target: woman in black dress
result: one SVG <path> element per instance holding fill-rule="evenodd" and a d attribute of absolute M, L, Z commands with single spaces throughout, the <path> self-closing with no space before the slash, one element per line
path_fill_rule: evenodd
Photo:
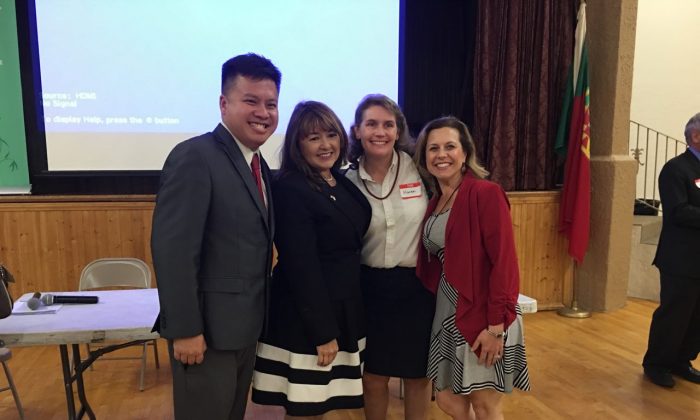
<path fill-rule="evenodd" d="M 342 124 L 330 108 L 320 102 L 308 101 L 299 103 L 291 116 L 282 151 L 280 172 L 272 187 L 275 216 L 275 242 L 279 256 L 273 275 L 268 327 L 258 346 L 252 398 L 258 404 L 284 406 L 288 416 L 319 416 L 330 410 L 363 407 L 362 374 L 362 354 L 365 344 L 365 327 L 360 280 L 360 248 L 371 217 L 370 205 L 360 191 L 338 171 L 344 160 L 348 141 Z"/>

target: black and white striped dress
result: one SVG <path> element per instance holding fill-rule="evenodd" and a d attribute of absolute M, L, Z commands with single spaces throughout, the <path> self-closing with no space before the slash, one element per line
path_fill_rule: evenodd
<path fill-rule="evenodd" d="M 361 408 L 364 404 L 362 382 L 363 365 L 366 342 L 366 324 L 360 279 L 360 246 L 371 216 L 370 208 L 361 192 L 349 180 L 336 176 L 338 183 L 335 187 L 323 186 L 321 192 L 312 190 L 302 176 L 273 183 L 273 196 L 275 200 L 276 226 L 275 242 L 279 251 L 279 261 L 275 268 L 270 286 L 270 302 L 268 312 L 268 325 L 258 344 L 253 380 L 252 401 L 259 404 L 283 406 L 289 416 L 318 416 L 332 410 Z M 333 362 L 327 366 L 318 366 L 317 344 L 336 339 L 339 350 Z"/>
<path fill-rule="evenodd" d="M 505 332 L 504 356 L 490 368 L 478 363 L 478 358 L 457 328 L 455 318 L 458 292 L 446 279 L 443 271 L 440 277 L 435 314 L 432 328 L 427 375 L 434 383 L 437 391 L 450 390 L 455 394 L 469 394 L 473 391 L 488 389 L 509 393 L 515 388 L 527 391 L 530 389 L 529 377 L 525 353 L 521 308 L 516 304 L 517 317 Z M 449 215 L 449 211 L 430 216 L 426 222 L 423 237 L 423 243 L 427 251 L 438 258 L 444 264 L 445 229 Z"/>
<path fill-rule="evenodd" d="M 356 319 L 360 317 L 361 299 L 349 302 L 338 302 L 335 311 L 339 319 L 346 322 L 342 327 L 343 335 L 338 337 L 339 351 L 331 364 L 323 367 L 317 365 L 318 358 L 314 346 L 308 344 L 302 326 L 293 318 L 292 311 L 288 311 L 291 317 L 276 325 L 287 330 L 276 329 L 269 338 L 258 343 L 257 354 L 253 383 L 252 400 L 258 404 L 283 406 L 289 416 L 317 416 L 332 410 L 359 408 L 363 406 L 362 367 L 366 339 L 359 329 L 355 328 Z"/>

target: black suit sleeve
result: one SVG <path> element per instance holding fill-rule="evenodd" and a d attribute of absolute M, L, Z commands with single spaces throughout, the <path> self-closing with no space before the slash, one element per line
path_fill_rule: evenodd
<path fill-rule="evenodd" d="M 659 190 L 664 212 L 670 212 L 673 223 L 680 227 L 700 228 L 700 207 L 690 203 L 689 194 L 690 183 L 694 181 L 686 174 L 678 164 L 665 167 L 660 174 L 659 179 Z"/>
<path fill-rule="evenodd" d="M 314 193 L 305 183 L 301 185 L 289 182 L 285 182 L 277 185 L 273 191 L 275 203 L 276 230 L 275 241 L 284 268 L 284 276 L 297 306 L 304 326 L 315 346 L 327 343 L 340 335 L 326 282 L 333 279 L 324 279 L 319 254 L 317 239 L 317 232 L 312 209 L 310 205 L 309 195 Z"/>
<path fill-rule="evenodd" d="M 198 298 L 198 276 L 202 240 L 206 223 L 211 191 L 211 183 L 206 162 L 188 141 L 177 146 L 168 157 L 164 166 L 161 177 L 161 183 L 154 212 L 151 242 L 154 265 L 158 283 L 160 306 L 160 335 L 170 339 L 195 336 L 203 333 L 203 321 Z"/>

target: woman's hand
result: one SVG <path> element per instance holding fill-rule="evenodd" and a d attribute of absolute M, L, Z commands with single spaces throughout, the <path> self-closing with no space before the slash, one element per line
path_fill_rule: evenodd
<path fill-rule="evenodd" d="M 338 344 L 336 339 L 334 339 L 327 343 L 317 346 L 318 362 L 317 361 L 318 366 L 327 366 L 332 363 L 335 358 L 337 354 L 339 349 Z"/>
<path fill-rule="evenodd" d="M 479 357 L 479 364 L 485 364 L 486 367 L 491 367 L 503 356 L 504 341 L 504 337 L 497 337 L 488 332 L 485 328 L 478 336 L 474 343 L 472 349 L 475 353 L 479 348 L 481 351 Z M 498 330 L 494 328 L 492 332 L 497 333 L 502 332 L 502 328 Z"/>

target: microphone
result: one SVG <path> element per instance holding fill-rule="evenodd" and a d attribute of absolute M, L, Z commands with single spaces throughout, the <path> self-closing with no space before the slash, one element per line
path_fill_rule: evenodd
<path fill-rule="evenodd" d="M 44 294 L 41 298 L 41 302 L 48 306 L 55 304 L 96 304 L 99 300 L 99 296 L 85 296 L 77 295 L 73 296 L 65 295 L 58 295 Z"/>
<path fill-rule="evenodd" d="M 40 307 L 42 303 L 40 299 L 38 299 L 42 296 L 40 292 L 35 292 L 31 298 L 27 300 L 26 305 L 30 310 L 36 310 Z"/>

